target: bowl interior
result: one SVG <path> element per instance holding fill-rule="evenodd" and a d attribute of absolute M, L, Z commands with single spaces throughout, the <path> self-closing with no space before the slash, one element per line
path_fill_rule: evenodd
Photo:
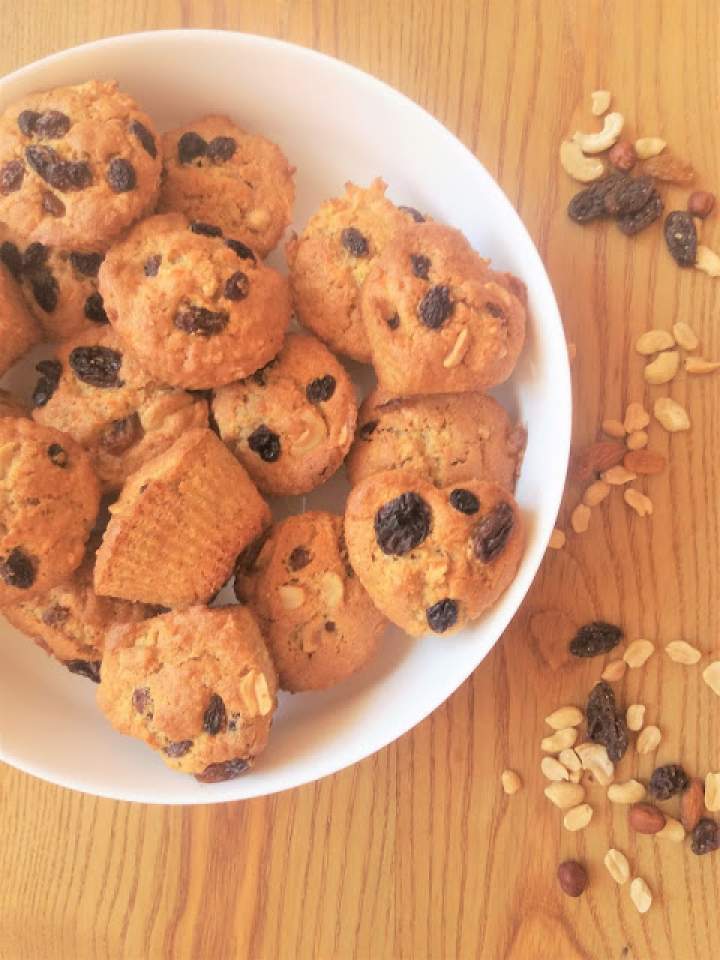
<path fill-rule="evenodd" d="M 260 132 L 279 143 L 297 169 L 296 226 L 301 227 L 321 200 L 341 192 L 346 179 L 365 184 L 379 174 L 389 183 L 389 196 L 463 230 L 478 251 L 492 259 L 496 267 L 516 272 L 528 285 L 531 320 L 527 344 L 512 381 L 499 392 L 500 399 L 528 426 L 529 442 L 517 494 L 528 524 L 528 545 L 517 578 L 493 610 L 471 628 L 449 638 L 428 637 L 410 641 L 397 630 L 388 633 L 380 654 L 364 671 L 329 692 L 282 697 L 269 747 L 252 772 L 240 779 L 207 787 L 168 769 L 144 745 L 115 733 L 94 707 L 95 685 L 71 675 L 0 619 L 0 759 L 58 784 L 114 798 L 166 803 L 214 802 L 251 797 L 289 788 L 337 770 L 368 755 L 411 728 L 453 692 L 490 650 L 523 599 L 539 564 L 553 526 L 563 486 L 568 453 L 570 418 L 569 376 L 564 337 L 553 293 L 539 256 L 513 208 L 483 167 L 448 131 L 410 100 L 356 69 L 309 50 L 253 36 L 211 31 L 171 31 L 113 38 L 66 51 L 29 66 L 0 81 L 0 108 L 31 90 L 96 78 L 114 78 L 146 108 L 161 130 L 207 113 L 227 113 L 249 130 Z M 343 473 L 309 496 L 275 504 L 278 515 L 311 507 L 341 510 L 346 488 Z M 28 360 L 4 381 L 26 393 L 34 381 Z M 366 387 L 371 380 L 367 370 L 349 364 L 356 381 Z M 276 253 L 270 261 L 284 270 L 284 255 Z"/>

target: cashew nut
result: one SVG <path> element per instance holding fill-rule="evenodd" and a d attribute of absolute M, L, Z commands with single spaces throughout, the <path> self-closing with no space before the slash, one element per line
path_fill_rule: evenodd
<path fill-rule="evenodd" d="M 651 158 L 660 154 L 666 148 L 666 142 L 662 139 L 658 137 L 646 137 L 635 140 L 635 150 L 639 159 L 643 160 Z"/>
<path fill-rule="evenodd" d="M 620 113 L 614 112 L 604 116 L 603 129 L 596 133 L 586 133 L 576 132 L 573 136 L 573 140 L 585 154 L 594 154 L 602 152 L 613 146 L 619 138 L 624 124 L 624 118 Z"/>
<path fill-rule="evenodd" d="M 599 179 L 605 174 L 605 163 L 601 160 L 585 156 L 578 144 L 571 141 L 562 141 L 560 148 L 560 161 L 563 168 L 573 179 L 583 183 L 588 183 Z"/>
<path fill-rule="evenodd" d="M 609 108 L 611 100 L 611 93 L 607 90 L 597 90 L 591 93 L 591 109 L 594 116 L 602 116 Z"/>

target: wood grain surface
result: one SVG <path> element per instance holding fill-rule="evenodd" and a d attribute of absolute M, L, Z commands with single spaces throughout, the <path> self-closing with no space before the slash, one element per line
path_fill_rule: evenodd
<path fill-rule="evenodd" d="M 716 378 L 679 379 L 646 395 L 633 341 L 647 327 L 685 319 L 698 329 L 706 355 L 720 356 L 720 282 L 674 267 L 657 228 L 630 240 L 610 224 L 579 229 L 564 214 L 573 186 L 557 165 L 557 144 L 575 126 L 590 127 L 589 92 L 607 86 L 634 132 L 662 135 L 695 165 L 708 188 L 720 186 L 720 21 L 716 0 L 451 0 L 191 2 L 0 0 L 0 73 L 72 44 L 116 33 L 154 28 L 215 26 L 276 36 L 325 51 L 377 75 L 418 101 L 460 136 L 498 179 L 525 221 L 550 271 L 570 340 L 578 345 L 574 376 L 576 442 L 592 441 L 603 416 L 620 416 L 626 401 L 668 393 L 688 406 L 693 430 L 673 438 L 651 426 L 651 446 L 669 455 L 670 470 L 644 485 L 656 506 L 653 518 L 637 519 L 616 494 L 593 513 L 590 531 L 547 556 L 533 588 L 502 641 L 466 684 L 426 721 L 386 750 L 347 771 L 293 792 L 251 802 L 197 809 L 153 808 L 99 800 L 55 788 L 5 767 L 0 768 L 0 957 L 4 960 L 207 958 L 481 958 L 485 960 L 705 960 L 719 955 L 720 856 L 698 858 L 683 847 L 629 834 L 623 808 L 612 808 L 594 791 L 595 819 L 584 833 L 570 834 L 543 795 L 538 752 L 546 713 L 565 702 L 581 702 L 599 671 L 597 664 L 569 663 L 565 650 L 574 627 L 597 616 L 623 624 L 629 637 L 646 636 L 661 645 L 679 637 L 720 652 L 718 585 L 720 529 L 720 404 Z M 622 700 L 644 702 L 664 732 L 659 761 L 681 760 L 693 774 L 720 767 L 720 703 L 700 680 L 699 669 L 673 665 L 660 653 L 620 684 Z M 656 896 L 651 911 L 643 918 L 601 865 L 608 846 L 621 848 Z M 580 901 L 563 897 L 555 880 L 556 865 L 569 856 L 587 863 L 591 885 Z M 508 799 L 498 785 L 504 767 L 519 770 L 524 790 Z M 627 758 L 620 772 L 649 776 L 653 758 Z M 706 241 L 720 250 L 720 218 L 703 227 Z M 569 488 L 566 507 L 574 507 L 580 491 Z"/>

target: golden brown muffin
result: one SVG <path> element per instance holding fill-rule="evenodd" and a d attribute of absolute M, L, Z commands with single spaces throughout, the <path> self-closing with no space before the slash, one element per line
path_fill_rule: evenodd
<path fill-rule="evenodd" d="M 103 250 L 130 224 L 152 210 L 157 200 L 161 166 L 153 124 L 131 97 L 119 91 L 115 81 L 91 81 L 32 94 L 11 105 L 0 118 L 0 219 L 6 223 L 14 237 L 68 249 Z"/>
<path fill-rule="evenodd" d="M 248 603 L 258 618 L 279 675 L 281 688 L 294 692 L 326 688 L 338 683 L 365 665 L 372 656 L 387 625 L 385 617 L 377 611 L 349 563 L 344 538 L 342 517 L 323 512 L 306 512 L 286 519 L 272 528 L 267 537 L 252 545 L 239 557 L 236 569 L 235 591 L 239 601 Z"/>
<path fill-rule="evenodd" d="M 526 319 L 523 285 L 513 277 L 490 270 L 489 264 L 476 253 L 459 230 L 433 223 L 415 223 L 405 228 L 385 250 L 368 275 L 362 291 L 362 313 L 372 352 L 372 359 L 380 386 L 389 394 L 397 396 L 434 393 L 454 393 L 483 390 L 506 380 L 511 374 L 524 343 Z"/>
<path fill-rule="evenodd" d="M 100 288 L 110 320 L 122 339 L 151 374 L 163 382 L 190 389 L 205 389 L 223 385 L 249 375 L 272 359 L 280 350 L 290 317 L 290 301 L 287 281 L 276 271 L 262 264 L 246 246 L 198 231 L 180 214 L 168 214 L 149 218 L 134 228 L 124 241 L 113 247 L 100 269 Z"/>
<path fill-rule="evenodd" d="M 325 201 L 311 218 L 302 233 L 288 242 L 286 250 L 294 299 L 300 322 L 328 344 L 334 350 L 362 362 L 369 362 L 371 357 L 370 346 L 360 313 L 360 290 L 372 266 L 388 245 L 399 228 L 411 221 L 385 195 L 386 185 L 379 177 L 366 189 L 347 182 L 345 196 Z"/>
<path fill-rule="evenodd" d="M 0 377 L 21 357 L 41 340 L 41 334 L 38 324 L 27 308 L 20 289 L 7 268 L 0 263 Z"/>
<path fill-rule="evenodd" d="M 87 455 L 71 438 L 55 430 L 40 426 L 27 419 L 0 418 L 0 607 L 43 594 L 69 578 L 83 559 L 87 539 L 97 515 L 100 497 L 99 486 Z"/>
<path fill-rule="evenodd" d="M 189 431 L 172 446 L 129 477 L 118 500 L 110 508 L 111 518 L 97 554 L 94 587 L 99 594 L 175 608 L 208 601 L 231 576 L 236 557 L 270 522 L 269 509 L 242 467 L 210 429 L 195 429 Z"/>
<path fill-rule="evenodd" d="M 375 473 L 392 469 L 413 470 L 440 487 L 454 485 L 469 479 L 492 480 L 513 491 L 526 444 L 526 430 L 521 425 L 513 426 L 505 410 L 492 398 L 479 393 L 437 395 L 392 399 L 377 389 L 366 398 L 360 409 L 356 439 L 346 461 L 348 477 L 353 485 Z"/>
<path fill-rule="evenodd" d="M 290 334 L 277 358 L 245 380 L 217 389 L 211 406 L 222 438 L 244 466 L 261 491 L 274 494 L 298 494 L 308 492 L 326 480 L 337 470 L 351 445 L 356 423 L 357 411 L 353 384 L 344 369 L 323 344 L 314 337 L 298 334 Z"/>
<path fill-rule="evenodd" d="M 6 390 L 0 389 L 0 419 L 5 418 L 30 417 L 29 411 L 21 401 Z"/>
<path fill-rule="evenodd" d="M 509 585 L 517 572 L 524 546 L 523 522 L 511 493 L 497 484 L 469 479 L 462 488 L 440 490 L 411 471 L 398 470 L 375 474 L 353 488 L 346 507 L 345 530 L 350 562 L 377 607 L 412 636 L 430 631 L 440 634 L 455 632 L 489 608 Z"/>
<path fill-rule="evenodd" d="M 109 634 L 97 698 L 100 707 L 116 730 L 142 740 L 159 753 L 166 764 L 177 771 L 195 775 L 198 780 L 209 783 L 231 779 L 248 769 L 266 746 L 277 701 L 277 677 L 253 614 L 241 606 L 212 609 L 197 607 L 162 615 L 138 624 L 115 627 Z"/>
<path fill-rule="evenodd" d="M 219 226 L 226 235 L 247 244 L 263 257 L 276 247 L 287 225 L 291 222 L 294 197 L 293 169 L 278 146 L 261 136 L 245 132 L 225 116 L 206 116 L 162 135 L 164 176 L 158 208 L 160 212 L 181 212 L 190 219 Z"/>
<path fill-rule="evenodd" d="M 130 474 L 164 451 L 187 430 L 208 425 L 208 403 L 204 398 L 158 383 L 141 368 L 133 354 L 127 352 L 112 327 L 101 327 L 87 331 L 61 345 L 56 354 L 62 373 L 51 397 L 33 412 L 37 422 L 65 431 L 87 450 L 105 490 L 118 490 Z"/>

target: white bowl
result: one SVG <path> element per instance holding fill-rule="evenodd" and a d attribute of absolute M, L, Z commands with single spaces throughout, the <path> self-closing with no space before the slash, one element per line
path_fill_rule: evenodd
<path fill-rule="evenodd" d="M 546 548 L 560 502 L 569 450 L 571 400 L 565 339 L 551 285 L 535 247 L 510 203 L 477 159 L 435 119 L 398 92 L 354 68 L 316 52 L 266 38 L 217 31 L 170 31 L 115 37 L 65 51 L 28 66 L 0 80 L 0 108 L 33 90 L 98 78 L 114 78 L 147 109 L 162 130 L 207 113 L 227 113 L 249 130 L 260 132 L 279 143 L 297 169 L 296 225 L 302 226 L 321 200 L 339 193 L 347 179 L 364 185 L 379 174 L 390 184 L 389 196 L 462 229 L 479 252 L 521 277 L 528 286 L 531 319 L 527 344 L 512 381 L 500 393 L 501 398 L 528 426 L 529 440 L 517 494 L 527 522 L 527 548 L 516 579 L 493 609 L 473 627 L 448 638 L 430 636 L 411 641 L 397 631 L 389 633 L 379 656 L 354 678 L 327 692 L 283 697 L 267 751 L 248 775 L 225 783 L 205 785 L 168 769 L 145 745 L 114 732 L 94 705 L 95 685 L 69 673 L 0 619 L 0 758 L 19 769 L 60 785 L 111 798 L 160 803 L 211 803 L 269 794 L 303 784 L 359 761 L 409 730 L 443 702 L 474 670 L 497 641 L 526 594 Z M 309 505 L 341 509 L 346 482 L 341 476 L 307 498 Z M 27 364 L 5 380 L 27 390 L 34 380 Z M 301 510 L 305 503 L 297 497 L 289 510 Z"/>

